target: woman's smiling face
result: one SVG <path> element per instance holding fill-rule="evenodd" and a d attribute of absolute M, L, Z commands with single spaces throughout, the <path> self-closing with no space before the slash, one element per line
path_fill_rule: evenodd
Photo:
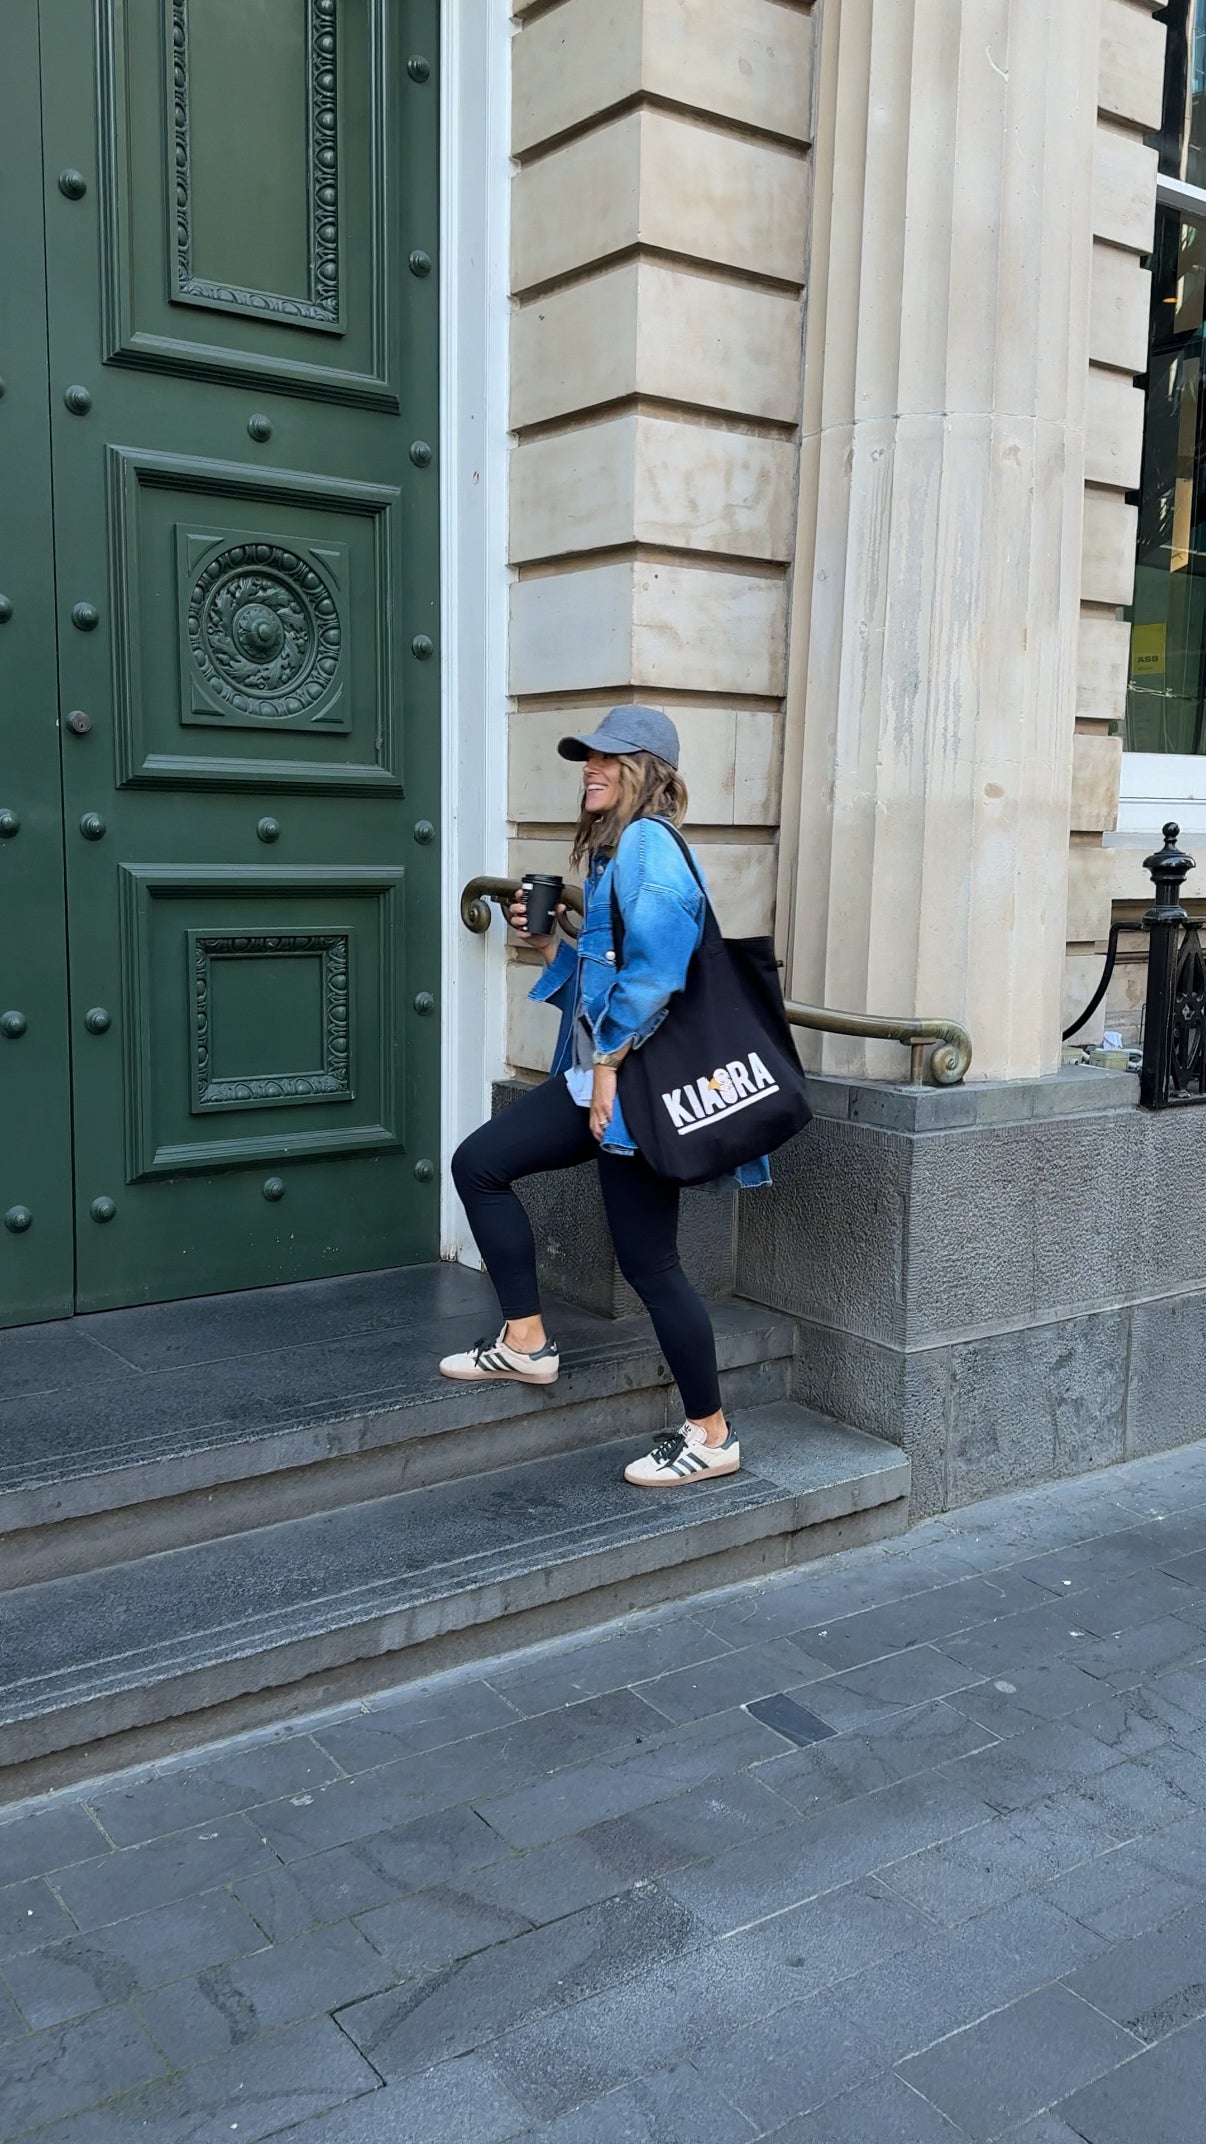
<path fill-rule="evenodd" d="M 584 763 L 583 776 L 583 809 L 589 813 L 601 813 L 613 809 L 620 801 L 620 783 L 619 760 L 616 756 L 592 753 Z"/>

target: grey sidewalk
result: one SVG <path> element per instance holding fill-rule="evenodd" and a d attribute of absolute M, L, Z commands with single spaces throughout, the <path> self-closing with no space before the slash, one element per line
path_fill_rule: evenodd
<path fill-rule="evenodd" d="M 1206 2067 L 1206 1445 L 930 1522 L 901 1540 L 658 1613 L 9 1813 L 0 1826 L 0 2139 L 59 2144 L 209 2144 L 279 2137 L 301 2144 L 735 2144 L 772 2136 L 778 2144 L 1200 2144 Z"/>

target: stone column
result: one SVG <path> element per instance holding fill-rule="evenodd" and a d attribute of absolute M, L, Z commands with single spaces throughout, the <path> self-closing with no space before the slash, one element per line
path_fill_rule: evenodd
<path fill-rule="evenodd" d="M 800 518 L 795 566 L 779 916 L 793 996 L 846 1009 L 957 1016 L 972 1028 L 979 1077 L 1028 1077 L 1058 1066 L 1082 550 L 1099 0 L 891 0 L 825 0 L 820 19 L 814 222 L 805 365 Z M 899 1050 L 826 1043 L 827 1070 L 900 1076 Z"/>

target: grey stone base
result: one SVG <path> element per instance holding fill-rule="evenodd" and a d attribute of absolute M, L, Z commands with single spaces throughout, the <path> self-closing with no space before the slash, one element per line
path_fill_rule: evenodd
<path fill-rule="evenodd" d="M 913 1463 L 913 1517 L 1182 1444 L 1206 1435 L 1206 1109 L 1150 1115 L 1134 1106 L 1137 1082 L 1128 1074 L 1079 1070 L 1042 1082 L 906 1092 L 826 1079 L 813 1082 L 816 1123 L 774 1159 L 775 1189 L 739 1204 L 737 1291 L 799 1319 L 796 1396 L 815 1409 L 904 1446 Z"/>
<path fill-rule="evenodd" d="M 1034 1082 L 977 1082 L 955 1090 L 903 1088 L 817 1076 L 810 1083 L 815 1123 L 773 1159 L 774 1187 L 743 1195 L 721 1186 L 688 1193 L 683 1206 L 684 1261 L 699 1287 L 713 1297 L 731 1292 L 793 1316 L 798 1329 L 793 1396 L 818 1412 L 904 1447 L 912 1461 L 914 1518 L 1206 1437 L 1206 1108 L 1150 1114 L 1137 1108 L 1138 1081 L 1131 1073 L 1082 1067 Z M 523 1187 L 549 1289 L 593 1310 L 616 1316 L 634 1302 L 616 1268 L 593 1170 L 529 1180 Z M 524 1090 L 518 1082 L 496 1088 L 496 1108 Z"/>
<path fill-rule="evenodd" d="M 599 1315 L 619 1318 L 641 1310 L 639 1301 L 619 1271 L 604 1212 L 594 1165 L 527 1178 L 517 1187 L 537 1240 L 539 1282 L 549 1293 Z M 690 1189 L 683 1194 L 679 1242 L 684 1268 L 693 1284 L 707 1297 L 729 1296 L 733 1288 L 737 1194 L 733 1186 L 717 1184 Z M 495 1083 L 494 1111 L 495 1115 L 528 1091 L 531 1082 L 508 1080 Z"/>

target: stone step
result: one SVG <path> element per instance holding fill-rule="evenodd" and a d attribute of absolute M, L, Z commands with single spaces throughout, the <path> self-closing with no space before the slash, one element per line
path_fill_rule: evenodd
<path fill-rule="evenodd" d="M 910 1470 L 900 1450 L 783 1401 L 747 1412 L 741 1423 L 746 1468 L 731 1480 L 661 1493 L 632 1489 L 621 1478 L 628 1444 L 600 1444 L 204 1542 L 101 1570 L 22 1586 L 3 1596 L 4 1641 L 0 1672 L 0 1797 L 7 1799 L 76 1777 L 512 1647 L 899 1530 L 906 1524 Z"/>
<path fill-rule="evenodd" d="M 68 1575 L 282 1521 L 625 1437 L 647 1437 L 667 1423 L 673 1388 L 646 1318 L 613 1320 L 554 1305 L 548 1319 L 562 1346 L 563 1372 L 554 1389 L 449 1384 L 434 1367 L 439 1354 L 470 1344 L 498 1318 L 482 1276 L 445 1267 L 78 1319 L 71 1326 L 0 1335 L 0 1378 L 9 1396 L 0 1405 L 0 1569 L 5 1587 Z M 725 1405 L 741 1409 L 787 1396 L 793 1323 L 775 1312 L 733 1302 L 714 1306 Z M 24 1377 L 67 1380 L 21 1392 Z"/>

